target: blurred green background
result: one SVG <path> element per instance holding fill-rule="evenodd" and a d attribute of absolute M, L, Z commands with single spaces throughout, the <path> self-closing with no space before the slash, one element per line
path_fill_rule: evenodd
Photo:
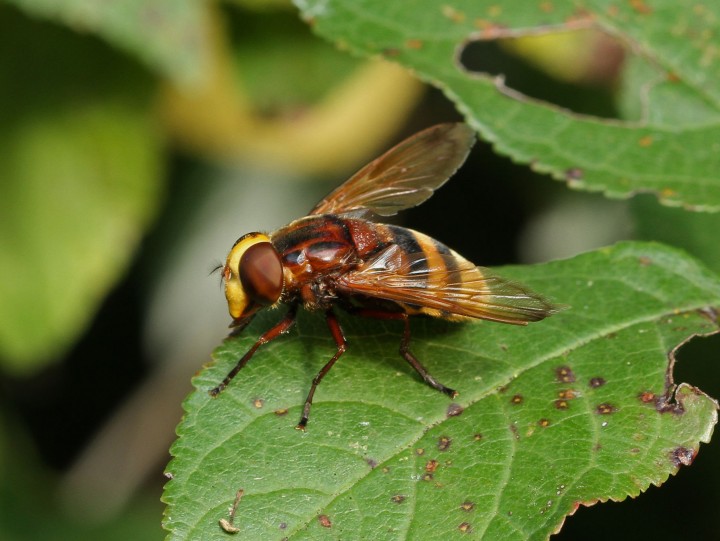
<path fill-rule="evenodd" d="M 215 4 L 185 1 L 91 3 L 14 0 L 0 3 L 0 536 L 1 540 L 68 539 L 162 539 L 160 496 L 164 479 L 162 473 L 191 377 L 225 335 L 229 319 L 218 277 L 209 275 L 237 237 L 250 230 L 271 230 L 305 213 L 323 195 L 395 141 L 431 124 L 461 119 L 451 103 L 398 66 L 379 61 L 360 61 L 315 37 L 288 2 L 249 0 Z M 488 266 L 565 257 L 625 238 L 655 239 L 681 246 L 720 272 L 719 216 L 660 207 L 650 195 L 624 202 L 573 191 L 493 153 L 489 146 L 479 142 L 462 171 L 427 203 L 400 216 L 403 223 L 442 240 L 477 263 Z M 527 94 L 588 115 L 617 119 L 625 50 L 604 34 L 577 32 L 533 42 L 472 44 L 461 59 L 469 70 L 505 75 L 508 86 Z M 558 539 L 717 537 L 720 446 L 715 442 L 702 448 L 693 466 L 634 501 L 582 508 L 568 520 Z M 697 340 L 682 349 L 675 379 L 697 385 L 712 396 L 719 396 L 717 352 L 720 338 Z"/>

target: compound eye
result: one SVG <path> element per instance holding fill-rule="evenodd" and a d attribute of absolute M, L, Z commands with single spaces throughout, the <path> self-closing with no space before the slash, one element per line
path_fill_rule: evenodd
<path fill-rule="evenodd" d="M 239 264 L 239 275 L 243 288 L 250 299 L 262 305 L 269 305 L 275 303 L 280 297 L 283 287 L 283 270 L 281 260 L 279 255 L 271 243 L 267 242 L 260 242 L 249 247 L 241 257 Z"/>

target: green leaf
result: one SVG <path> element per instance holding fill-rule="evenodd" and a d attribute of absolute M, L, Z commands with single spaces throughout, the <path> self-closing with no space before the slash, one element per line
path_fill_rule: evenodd
<path fill-rule="evenodd" d="M 311 380 L 335 348 L 320 314 L 303 314 L 292 333 L 263 347 L 218 399 L 206 393 L 220 381 L 254 340 L 281 315 L 270 310 L 240 338 L 229 339 L 215 351 L 215 361 L 194 379 L 195 390 L 184 403 L 186 414 L 179 427 L 164 497 L 169 540 L 226 539 L 217 522 L 225 518 L 239 488 L 245 490 L 235 521 L 241 539 L 447 539 L 466 531 L 488 539 L 546 539 L 578 505 L 635 496 L 653 484 L 658 485 L 694 458 L 700 443 L 709 441 L 716 419 L 717 403 L 692 385 L 671 383 L 675 349 L 692 336 L 718 332 L 717 310 L 720 305 L 720 279 L 683 253 L 657 244 L 626 243 L 545 265 L 502 269 L 503 274 L 572 307 L 542 322 L 520 327 L 487 322 L 460 324 L 428 319 L 414 319 L 412 349 L 437 379 L 461 392 L 454 402 L 425 385 L 397 354 L 401 325 L 342 316 L 349 349 L 318 388 L 307 433 L 294 430 Z"/>
<path fill-rule="evenodd" d="M 60 27 L 33 22 L 3 6 L 0 27 L 4 46 L 0 52 L 0 119 L 0 261 L 0 349 L 0 357 L 7 368 L 26 372 L 44 362 L 59 357 L 86 325 L 109 288 L 123 272 L 162 194 L 160 141 L 150 114 L 153 88 L 144 72 L 91 37 L 80 37 Z M 23 51 L 21 63 L 17 57 L 17 51 Z"/>
<path fill-rule="evenodd" d="M 505 9 L 495 1 L 469 0 L 442 1 L 422 0 L 400 4 L 375 0 L 295 0 L 304 16 L 319 34 L 365 57 L 381 54 L 414 70 L 418 75 L 442 89 L 485 139 L 493 143 L 498 151 L 582 190 L 601 191 L 609 197 L 627 197 L 641 191 L 653 193 L 665 204 L 703 210 L 720 210 L 720 65 L 714 36 L 720 32 L 720 10 L 685 0 L 659 0 L 651 3 L 615 2 L 605 0 L 533 2 Z M 629 44 L 645 67 L 643 118 L 624 122 L 583 116 L 527 97 L 505 87 L 501 80 L 484 74 L 469 74 L 458 62 L 462 48 L 467 41 L 522 35 L 531 32 L 568 29 L 580 13 L 585 13 L 586 21 Z"/>
<path fill-rule="evenodd" d="M 720 245 L 717 238 L 717 233 L 720 229 L 720 213 L 688 213 L 680 209 L 664 207 L 659 205 L 648 197 L 639 197 L 632 201 L 631 209 L 635 224 L 637 238 L 658 240 L 682 248 L 705 263 L 713 271 L 720 274 Z"/>
<path fill-rule="evenodd" d="M 128 0 L 105 2 L 89 2 L 85 0 L 6 0 L 31 14 L 65 24 L 74 29 L 95 33 L 115 45 L 129 52 L 157 71 L 179 83 L 196 82 L 202 74 L 203 65 L 208 61 L 209 47 L 207 35 L 205 4 L 197 0 L 156 0 L 149 2 L 142 0 Z"/>

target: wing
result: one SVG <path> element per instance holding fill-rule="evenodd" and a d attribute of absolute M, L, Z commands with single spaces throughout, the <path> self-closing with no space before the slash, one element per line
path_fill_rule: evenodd
<path fill-rule="evenodd" d="M 391 245 L 361 267 L 338 278 L 337 283 L 339 291 L 346 294 L 358 294 L 393 301 L 406 306 L 411 312 L 452 319 L 473 318 L 525 325 L 529 322 L 540 320 L 564 308 L 552 304 L 542 296 L 517 283 L 506 280 L 492 273 L 487 269 L 476 266 L 449 249 L 445 252 L 406 254 L 398 245 Z"/>
<path fill-rule="evenodd" d="M 465 160 L 475 140 L 475 133 L 464 123 L 451 124 L 447 123 L 429 128 L 403 141 L 364 167 L 326 197 L 312 210 L 309 214 L 325 214 L 367 210 L 383 216 L 393 215 L 401 210 L 419 205 L 431 196 L 434 190 L 443 185 Z"/>

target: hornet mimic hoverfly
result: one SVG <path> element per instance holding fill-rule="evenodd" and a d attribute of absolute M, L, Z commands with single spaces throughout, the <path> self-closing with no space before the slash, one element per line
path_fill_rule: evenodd
<path fill-rule="evenodd" d="M 338 307 L 352 314 L 404 321 L 404 330 L 400 342 L 400 354 L 431 387 L 453 398 L 457 393 L 436 380 L 410 351 L 409 315 L 423 315 L 453 320 L 482 319 L 521 325 L 541 320 L 559 309 L 541 296 L 518 284 L 507 281 L 474 264 L 435 239 L 411 229 L 370 221 L 374 215 L 387 216 L 422 203 L 456 171 L 466 158 L 475 140 L 474 132 L 464 124 L 441 124 L 425 130 L 407 139 L 364 167 L 316 205 L 309 214 L 270 234 L 250 233 L 243 236 L 232 247 L 222 271 L 226 296 L 235 334 L 241 331 L 261 308 L 282 304 L 290 308 L 281 321 L 263 334 L 210 395 L 217 396 L 247 363 L 258 348 L 291 329 L 299 306 L 312 311 L 323 311 L 337 350 L 313 379 L 297 429 L 305 429 L 316 387 L 346 349 L 346 339 L 334 311 Z"/>

